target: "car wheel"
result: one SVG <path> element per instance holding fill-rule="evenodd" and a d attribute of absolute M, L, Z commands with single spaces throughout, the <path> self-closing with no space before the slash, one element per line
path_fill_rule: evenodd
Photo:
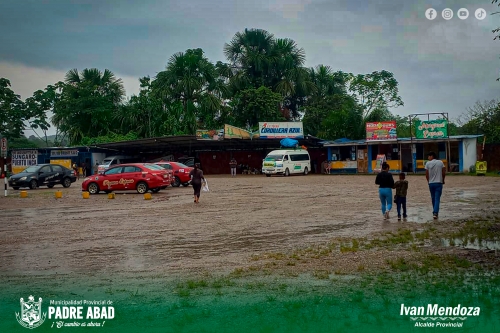
<path fill-rule="evenodd" d="M 304 170 L 304 175 L 308 175 L 308 171 L 309 173 L 307 166 Z"/>
<path fill-rule="evenodd" d="M 156 188 L 151 190 L 153 194 L 154 193 L 158 193 L 160 190 L 160 188 Z"/>
<path fill-rule="evenodd" d="M 266 174 L 266 177 L 271 177 L 271 174 Z"/>
<path fill-rule="evenodd" d="M 290 174 L 289 170 L 287 167 L 284 174 L 284 176 L 288 177 Z"/>
<path fill-rule="evenodd" d="M 19 190 L 19 187 L 13 187 L 14 190 Z"/>
<path fill-rule="evenodd" d="M 49 188 L 53 188 L 54 186 L 54 184 L 48 184 L 47 187 Z"/>
<path fill-rule="evenodd" d="M 32 180 L 31 179 L 29 188 L 33 190 L 36 189 L 38 186 L 37 182 L 36 180 Z"/>
<path fill-rule="evenodd" d="M 136 189 L 139 194 L 143 194 L 147 192 L 148 190 L 148 185 L 144 182 L 139 182 L 137 185 Z"/>
<path fill-rule="evenodd" d="M 69 178 L 64 178 L 63 183 L 63 187 L 68 188 L 71 186 L 71 179 Z"/>
<path fill-rule="evenodd" d="M 173 187 L 179 187 L 181 183 L 179 177 L 175 176 L 174 178 L 174 182 L 172 184 Z"/>
<path fill-rule="evenodd" d="M 98 194 L 100 191 L 99 187 L 97 183 L 91 183 L 89 184 L 87 189 L 90 194 Z"/>

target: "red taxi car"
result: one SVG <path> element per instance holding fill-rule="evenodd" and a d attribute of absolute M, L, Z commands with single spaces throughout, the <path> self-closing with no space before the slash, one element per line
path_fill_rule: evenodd
<path fill-rule="evenodd" d="M 87 191 L 91 194 L 97 194 L 101 191 L 108 193 L 115 191 L 120 191 L 135 190 L 141 194 L 145 193 L 150 190 L 155 193 L 169 186 L 172 181 L 171 173 L 161 167 L 154 164 L 144 163 L 134 163 L 132 164 L 124 164 L 113 166 L 102 173 L 85 178 L 82 184 L 82 191 Z"/>
<path fill-rule="evenodd" d="M 160 166 L 167 170 L 172 170 L 174 179 L 172 185 L 174 187 L 179 187 L 181 184 L 186 187 L 189 185 L 190 177 L 189 172 L 194 169 L 179 162 L 167 162 L 162 161 L 154 163 Z"/>

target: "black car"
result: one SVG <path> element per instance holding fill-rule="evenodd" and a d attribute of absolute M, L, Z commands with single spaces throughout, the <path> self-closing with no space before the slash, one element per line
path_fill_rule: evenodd
<path fill-rule="evenodd" d="M 51 189 L 54 185 L 59 184 L 66 188 L 70 187 L 72 183 L 76 181 L 76 177 L 73 170 L 71 170 L 63 166 L 55 164 L 40 164 L 28 167 L 20 173 L 14 175 L 9 178 L 9 186 L 16 190 L 23 187 L 27 187 L 31 189 L 35 189 L 41 186 L 46 186 Z"/>

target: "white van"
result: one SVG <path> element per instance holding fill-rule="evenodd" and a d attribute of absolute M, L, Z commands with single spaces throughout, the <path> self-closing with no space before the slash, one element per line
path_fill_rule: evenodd
<path fill-rule="evenodd" d="M 262 171 L 268 178 L 273 174 L 282 174 L 287 177 L 291 174 L 302 174 L 307 175 L 311 169 L 310 157 L 306 149 L 297 149 L 293 150 L 275 150 L 269 153 L 263 161 Z"/>
<path fill-rule="evenodd" d="M 128 163 L 133 163 L 138 161 L 138 158 L 132 156 L 116 155 L 118 156 L 113 156 L 105 157 L 101 164 L 98 167 L 98 171 L 99 173 L 103 172 L 109 168 L 114 165 Z"/>

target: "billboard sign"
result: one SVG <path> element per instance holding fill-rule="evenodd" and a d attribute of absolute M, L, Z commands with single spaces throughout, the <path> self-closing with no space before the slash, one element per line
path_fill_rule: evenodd
<path fill-rule="evenodd" d="M 63 157 L 70 156 L 78 156 L 79 151 L 77 150 L 79 149 L 73 149 L 67 150 L 51 150 L 50 155 L 50 157 L 56 157 L 65 156 Z"/>
<path fill-rule="evenodd" d="M 197 130 L 196 133 L 197 140 L 216 140 L 214 141 L 222 140 L 224 137 L 224 130 L 220 129 L 222 130 Z"/>
<path fill-rule="evenodd" d="M 437 119 L 439 120 L 421 121 L 419 120 L 415 121 L 415 137 L 418 139 L 431 139 L 448 138 L 447 126 L 448 128 L 448 121 L 445 119 Z"/>
<path fill-rule="evenodd" d="M 37 164 L 38 152 L 37 150 L 22 150 L 18 151 L 12 151 L 12 159 L 11 163 L 12 167 L 12 173 L 14 174 L 19 173 L 29 166 Z"/>
<path fill-rule="evenodd" d="M 387 121 L 383 122 L 366 122 L 366 140 L 369 141 L 392 140 L 397 140 L 396 125 L 396 121 Z"/>
<path fill-rule="evenodd" d="M 252 139 L 252 133 L 246 130 L 233 126 L 226 124 L 224 128 L 224 138 L 227 139 Z"/>
<path fill-rule="evenodd" d="M 260 138 L 267 139 L 297 138 L 304 138 L 303 126 L 303 122 L 259 122 L 259 132 Z"/>

